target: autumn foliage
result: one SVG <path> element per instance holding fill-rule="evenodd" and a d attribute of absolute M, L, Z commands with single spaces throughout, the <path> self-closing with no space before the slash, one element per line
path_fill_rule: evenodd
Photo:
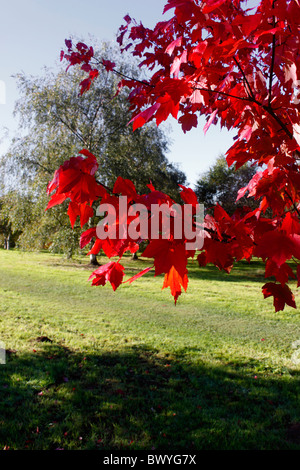
<path fill-rule="evenodd" d="M 85 93 L 103 69 L 120 75 L 119 91 L 122 87 L 129 87 L 133 131 L 150 121 L 155 121 L 157 126 L 171 116 L 177 120 L 185 133 L 198 125 L 198 116 L 206 116 L 205 131 L 218 122 L 229 130 L 236 129 L 235 143 L 226 152 L 227 163 L 237 169 L 247 162 L 258 164 L 261 168 L 246 186 L 239 191 L 238 198 L 246 195 L 260 202 L 255 210 L 239 208 L 231 217 L 217 204 L 213 216 L 207 215 L 204 220 L 204 244 L 197 258 L 200 266 L 210 263 L 229 273 L 236 261 L 258 257 L 265 261 L 265 276 L 273 278 L 262 287 L 264 297 L 272 297 L 276 311 L 284 309 L 285 305 L 296 307 L 294 296 L 288 285 L 289 279 L 296 279 L 300 285 L 300 175 L 299 171 L 300 133 L 299 117 L 300 107 L 300 5 L 298 0 L 263 0 L 251 8 L 247 2 L 236 0 L 168 0 L 163 12 L 173 11 L 173 16 L 150 30 L 127 15 L 119 32 L 118 43 L 123 50 L 130 50 L 148 72 L 148 80 L 137 80 L 123 76 L 106 57 L 101 61 L 95 60 L 92 48 L 82 43 L 75 45 L 66 40 L 66 50 L 61 53 L 61 59 L 81 67 L 88 75 L 80 84 L 80 92 Z M 70 199 L 69 212 L 71 224 L 79 215 L 82 227 L 93 213 L 92 203 L 99 200 L 118 205 L 118 195 L 127 195 L 128 205 L 138 202 L 145 204 L 173 204 L 169 197 L 150 185 L 146 194 L 138 195 L 131 181 L 118 179 L 111 192 L 94 179 L 97 167 L 97 159 L 86 150 L 82 150 L 79 157 L 73 157 L 56 171 L 47 191 L 52 195 L 48 207 Z M 169 287 L 176 301 L 182 290 L 186 290 L 188 282 L 187 260 L 196 254 L 186 249 L 186 238 L 175 239 L 171 231 L 167 240 L 150 240 L 143 256 L 153 258 L 155 275 L 165 274 L 163 287 Z M 98 240 L 96 230 L 90 228 L 82 234 L 81 247 L 96 238 L 92 253 L 97 253 L 102 249 L 108 257 L 122 256 L 126 250 L 136 251 L 140 243 L 128 238 Z M 109 280 L 114 290 L 123 282 L 124 268 L 118 260 L 100 267 L 91 276 L 93 285 L 103 285 Z M 191 189 L 181 187 L 183 205 L 193 206 L 197 198 Z M 131 282 L 151 269 L 151 266 L 128 281 Z M 295 262 L 295 270 L 286 262 L 290 260 Z"/>

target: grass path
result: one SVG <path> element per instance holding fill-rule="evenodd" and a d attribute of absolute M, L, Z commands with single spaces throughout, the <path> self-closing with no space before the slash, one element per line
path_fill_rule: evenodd
<path fill-rule="evenodd" d="M 300 340 L 300 311 L 290 308 L 275 314 L 271 299 L 263 300 L 260 289 L 264 282 L 262 266 L 258 262 L 251 265 L 241 263 L 228 275 L 210 267 L 200 270 L 193 261 L 189 265 L 190 281 L 187 293 L 181 295 L 176 308 L 168 290 L 161 291 L 162 277 L 155 278 L 151 272 L 131 285 L 124 284 L 114 293 L 110 286 L 92 288 L 88 281 L 90 272 L 84 257 L 69 262 L 60 256 L 41 253 L 7 252 L 0 250 L 0 340 L 5 343 L 7 364 L 0 366 L 0 448 L 23 449 L 183 449 L 300 449 L 299 365 L 293 362 L 293 342 Z M 148 265 L 147 260 L 131 261 L 127 258 L 128 277 Z"/>

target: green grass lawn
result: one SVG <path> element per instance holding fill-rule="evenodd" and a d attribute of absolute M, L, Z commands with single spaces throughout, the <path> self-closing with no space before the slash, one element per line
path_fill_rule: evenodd
<path fill-rule="evenodd" d="M 263 299 L 261 287 L 265 281 L 263 267 L 258 261 L 251 264 L 239 263 L 229 275 L 220 272 L 214 267 L 198 268 L 195 260 L 189 264 L 190 281 L 187 293 L 181 294 L 176 307 L 168 289 L 161 291 L 162 277 L 154 278 L 151 272 L 130 285 L 124 284 L 115 293 L 109 286 L 92 288 L 88 279 L 91 271 L 85 257 L 68 261 L 57 255 L 0 250 L 0 339 L 6 346 L 6 364 L 0 364 L 0 448 L 49 450 L 56 449 L 131 449 L 159 450 L 274 449 L 300 449 L 299 365 L 293 361 L 293 342 L 300 340 L 300 311 L 289 308 L 275 314 L 271 299 Z M 128 276 L 149 265 L 147 260 L 132 261 L 127 258 Z"/>

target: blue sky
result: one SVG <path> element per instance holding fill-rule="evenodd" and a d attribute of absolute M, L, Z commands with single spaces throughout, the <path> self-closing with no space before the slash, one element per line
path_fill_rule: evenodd
<path fill-rule="evenodd" d="M 4 139 L 0 145 L 0 153 L 4 153 L 9 144 L 9 140 L 17 131 L 17 124 L 13 116 L 13 109 L 18 93 L 12 75 L 22 71 L 27 75 L 40 75 L 44 66 L 53 67 L 57 64 L 60 52 L 64 45 L 64 40 L 72 35 L 80 36 L 84 39 L 91 35 L 101 40 L 113 40 L 124 16 L 128 13 L 137 20 L 141 20 L 144 25 L 150 27 L 165 18 L 161 15 L 166 1 L 162 0 L 88 0 L 84 2 L 77 0 L 10 0 L 1 5 L 0 52 L 0 85 L 5 83 L 5 104 L 0 104 L 0 140 L 5 134 L 5 127 L 9 132 L 9 138 Z M 180 168 L 184 171 L 191 186 L 195 183 L 199 175 L 209 168 L 220 153 L 225 153 L 232 143 L 233 134 L 212 126 L 204 137 L 203 128 L 205 120 L 201 120 L 198 128 L 184 134 L 175 120 L 171 118 L 166 122 L 172 129 L 171 136 L 172 142 L 168 156 L 169 160 L 180 164 Z"/>

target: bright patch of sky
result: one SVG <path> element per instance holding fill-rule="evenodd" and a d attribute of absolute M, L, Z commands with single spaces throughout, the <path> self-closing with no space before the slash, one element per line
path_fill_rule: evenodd
<path fill-rule="evenodd" d="M 139 0 L 88 0 L 84 2 L 77 0 L 11 0 L 1 4 L 0 53 L 0 153 L 6 152 L 10 140 L 17 131 L 17 123 L 13 115 L 14 104 L 18 97 L 18 93 L 13 75 L 23 71 L 27 75 L 38 75 L 43 73 L 43 67 L 55 67 L 59 60 L 59 54 L 64 45 L 65 38 L 76 36 L 84 39 L 91 35 L 101 40 L 114 40 L 119 27 L 123 22 L 123 18 L 127 14 L 149 27 L 153 27 L 157 22 L 166 19 L 166 15 L 162 16 L 163 7 L 166 1 L 162 0 L 152 0 L 148 2 Z M 171 117 L 166 123 L 171 129 L 171 140 L 170 151 L 167 156 L 169 161 L 177 163 L 187 176 L 188 183 L 193 187 L 199 175 L 209 168 L 220 154 L 225 152 L 233 144 L 233 134 L 212 125 L 205 136 L 203 130 L 205 120 L 200 118 L 198 128 L 184 134 L 180 125 Z M 167 13 L 170 17 L 172 11 Z"/>

